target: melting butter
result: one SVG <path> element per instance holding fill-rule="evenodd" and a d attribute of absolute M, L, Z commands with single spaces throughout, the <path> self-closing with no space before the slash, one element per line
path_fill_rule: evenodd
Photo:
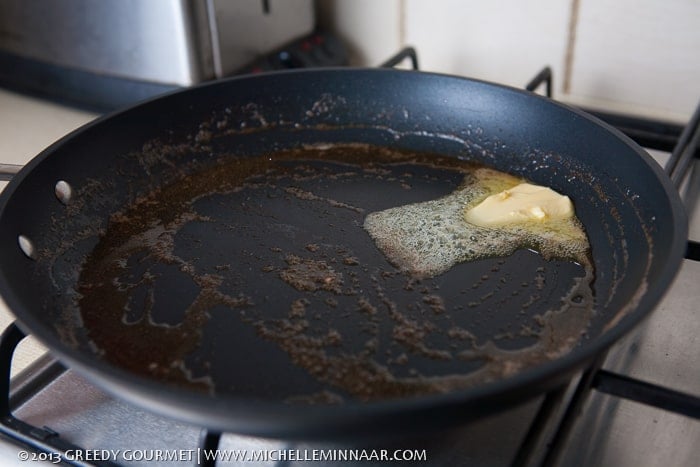
<path fill-rule="evenodd" d="M 519 248 L 528 248 L 538 251 L 545 259 L 558 258 L 584 264 L 589 262 L 588 256 L 590 248 L 583 226 L 573 213 L 570 217 L 550 218 L 548 222 L 522 221 L 487 227 L 467 222 L 465 215 L 485 199 L 527 181 L 495 170 L 480 168 L 467 175 L 462 185 L 449 195 L 434 200 L 400 206 L 368 214 L 363 226 L 390 262 L 402 270 L 418 277 L 432 277 L 443 273 L 460 262 L 477 260 L 488 257 L 502 257 L 510 255 Z"/>
<path fill-rule="evenodd" d="M 513 187 L 489 196 L 477 205 L 465 211 L 465 220 L 472 224 L 484 227 L 495 227 L 524 222 L 546 222 L 551 220 L 572 218 L 574 214 L 573 204 L 568 196 L 562 195 L 548 187 L 526 183 L 521 183 Z"/>

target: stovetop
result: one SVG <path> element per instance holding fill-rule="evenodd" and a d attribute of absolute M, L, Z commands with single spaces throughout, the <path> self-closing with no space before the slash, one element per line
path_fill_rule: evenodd
<path fill-rule="evenodd" d="M 32 452 L 3 436 L 0 440 L 0 459 L 3 465 L 26 465 L 23 456 L 49 464 L 61 460 L 76 464 L 172 465 L 176 461 L 191 465 L 203 458 L 200 428 L 158 416 L 107 395 L 71 370 L 66 371 L 49 356 L 37 358 L 44 350 L 39 345 L 22 343 L 15 359 L 12 398 L 15 417 L 37 428 L 32 434 L 34 442 L 58 437 L 81 447 L 82 451 L 70 451 L 63 457 Z M 546 451 L 546 445 L 570 401 L 575 398 L 577 379 L 566 389 L 547 398 L 541 397 L 516 408 L 457 429 L 420 438 L 351 445 L 292 443 L 224 434 L 218 445 L 221 465 L 292 466 L 319 465 L 351 465 L 347 457 L 363 460 L 362 465 L 384 465 L 383 456 L 412 460 L 422 465 L 510 465 L 532 429 L 544 407 L 551 406 L 551 413 L 532 445 L 531 461 L 539 462 Z M 576 418 L 559 460 L 560 465 L 645 466 L 663 465 L 695 466 L 700 456 L 700 420 L 605 394 L 601 391 L 593 391 L 584 399 L 582 415 Z M 650 318 L 611 350 L 602 366 L 604 370 L 625 375 L 689 394 L 700 395 L 700 367 L 696 363 L 700 350 L 700 323 L 696 309 L 700 299 L 700 261 L 685 259 L 673 285 Z M 0 90 L 0 110 L 0 131 L 0 162 L 23 163 L 61 135 L 92 119 L 95 115 L 57 106 Z M 699 172 L 697 168 L 682 189 L 691 211 L 690 240 L 700 241 Z M 0 325 L 6 326 L 12 318 L 5 306 L 0 306 Z M 651 151 L 654 158 L 663 165 L 669 157 L 668 151 Z"/>

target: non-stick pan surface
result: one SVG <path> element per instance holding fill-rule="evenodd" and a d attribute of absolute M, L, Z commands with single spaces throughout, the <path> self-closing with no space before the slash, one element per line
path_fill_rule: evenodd
<path fill-rule="evenodd" d="M 515 404 L 552 387 L 599 354 L 649 312 L 672 280 L 682 255 L 687 226 L 678 196 L 652 160 L 624 136 L 586 115 L 523 91 L 465 79 L 417 72 L 345 69 L 291 72 L 232 79 L 159 98 L 92 123 L 50 147 L 27 165 L 1 194 L 0 292 L 21 323 L 70 365 L 113 392 L 152 409 L 212 428 L 266 436 L 323 437 L 424 429 L 457 423 Z M 585 278 L 585 268 L 565 259 L 546 259 L 524 247 L 509 256 L 462 263 L 435 277 L 414 278 L 389 263 L 362 226 L 367 213 L 442 198 L 461 186 L 470 163 L 482 164 L 549 186 L 570 196 L 590 238 L 594 276 L 591 299 L 571 290 Z M 34 258 L 27 257 L 26 239 L 33 245 Z"/>

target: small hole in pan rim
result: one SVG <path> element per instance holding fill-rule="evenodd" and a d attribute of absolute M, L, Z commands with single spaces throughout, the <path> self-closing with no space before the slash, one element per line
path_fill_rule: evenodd
<path fill-rule="evenodd" d="M 17 239 L 19 248 L 24 254 L 28 259 L 36 260 L 36 249 L 33 243 L 27 236 L 20 234 Z"/>
<path fill-rule="evenodd" d="M 66 205 L 70 203 L 72 199 L 73 195 L 73 191 L 71 185 L 67 182 L 63 180 L 59 180 L 55 186 L 55 194 L 57 198 L 62 204 Z"/>

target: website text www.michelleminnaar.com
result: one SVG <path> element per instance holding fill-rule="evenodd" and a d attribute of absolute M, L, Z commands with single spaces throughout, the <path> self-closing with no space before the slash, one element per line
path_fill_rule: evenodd
<path fill-rule="evenodd" d="M 384 462 L 427 462 L 427 453 L 426 449 L 279 449 L 196 449 L 76 449 L 58 453 L 35 452 L 23 450 L 19 451 L 18 456 L 19 461 L 38 461 L 58 464 L 64 462 L 74 463 L 79 462 L 191 462 L 201 463 L 214 461 L 218 464 L 254 462 L 347 462 L 373 461 Z"/>

